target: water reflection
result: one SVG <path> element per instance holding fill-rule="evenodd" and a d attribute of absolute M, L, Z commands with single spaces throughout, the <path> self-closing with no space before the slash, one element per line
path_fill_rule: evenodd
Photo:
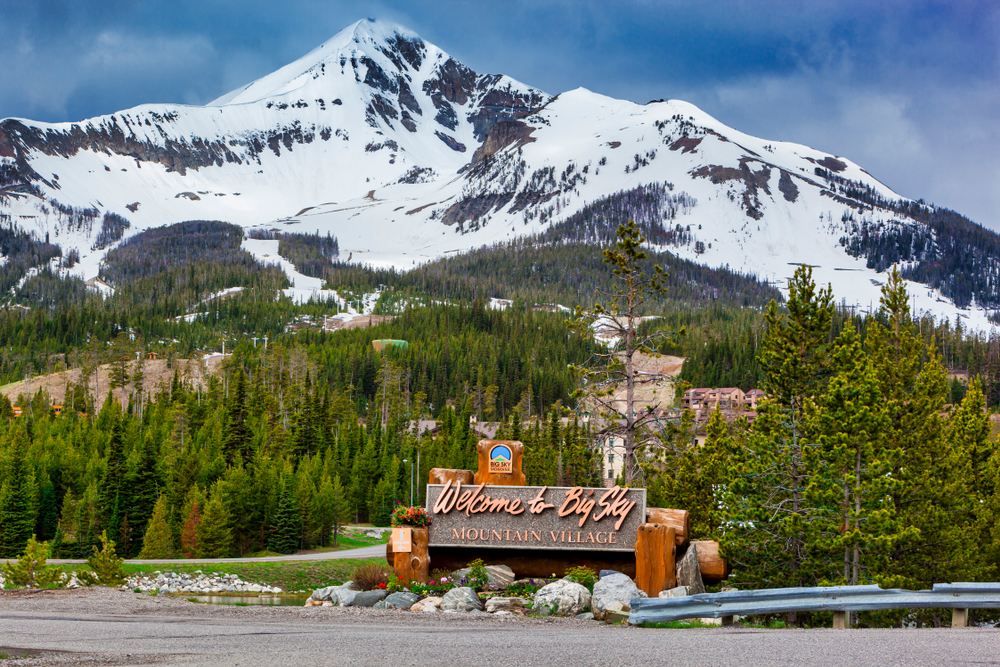
<path fill-rule="evenodd" d="M 267 595 L 243 596 L 203 595 L 197 595 L 193 596 L 185 596 L 185 599 L 199 603 L 239 605 L 291 606 L 303 606 L 309 596 L 271 596 Z"/>

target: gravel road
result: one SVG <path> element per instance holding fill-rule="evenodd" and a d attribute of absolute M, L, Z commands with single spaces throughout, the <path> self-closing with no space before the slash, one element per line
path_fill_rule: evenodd
<path fill-rule="evenodd" d="M 309 666 L 316 665 L 384 666 L 437 665 L 486 667 L 494 664 L 588 667 L 620 667 L 662 665 L 752 667 L 756 665 L 866 667 L 889 665 L 1000 665 L 1000 629 L 934 630 L 758 630 L 735 628 L 671 630 L 608 626 L 589 621 L 477 615 L 425 614 L 400 611 L 313 607 L 244 607 L 201 605 L 175 598 L 153 597 L 106 589 L 84 589 L 75 591 L 0 592 L 0 652 L 19 659 L 3 663 L 19 667 L 97 664 L 102 665 Z"/>

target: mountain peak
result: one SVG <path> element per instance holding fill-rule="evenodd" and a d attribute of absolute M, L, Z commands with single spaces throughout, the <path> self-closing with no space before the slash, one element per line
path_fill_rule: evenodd
<path fill-rule="evenodd" d="M 426 49 L 423 40 L 414 32 L 395 23 L 369 18 L 353 23 L 302 57 L 267 75 L 210 102 L 207 106 L 220 106 L 250 103 L 287 94 L 298 89 L 316 77 L 317 71 L 324 71 L 327 64 L 340 66 L 341 57 L 347 58 L 365 56 L 386 65 L 391 63 L 397 67 L 406 67 L 406 63 L 415 68 L 420 59 L 412 54 Z M 402 59 L 393 56 L 400 51 L 404 51 Z"/>

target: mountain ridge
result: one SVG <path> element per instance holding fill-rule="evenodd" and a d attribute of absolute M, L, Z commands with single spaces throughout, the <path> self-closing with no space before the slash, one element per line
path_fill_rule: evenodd
<path fill-rule="evenodd" d="M 621 216 L 632 210 L 601 206 L 608 198 L 646 186 L 662 192 L 645 229 L 658 248 L 705 265 L 735 269 L 783 287 L 795 264 L 812 264 L 821 282 L 832 282 L 837 298 L 862 308 L 878 302 L 882 264 L 895 256 L 907 274 L 934 286 L 911 283 L 915 310 L 963 319 L 984 330 L 1000 306 L 1000 255 L 987 240 L 967 271 L 987 275 L 987 281 L 949 280 L 944 268 L 957 255 L 955 234 L 974 235 L 957 223 L 931 225 L 937 210 L 897 194 L 852 161 L 798 144 L 763 140 L 732 129 L 695 106 L 675 100 L 636 104 L 578 88 L 554 96 L 500 74 L 478 74 L 404 27 L 362 19 L 288 65 L 217 98 L 205 106 L 146 105 L 77 123 L 46 124 L 14 119 L 0 121 L 1 186 L 18 190 L 0 198 L 0 221 L 33 231 L 81 258 L 73 270 L 84 278 L 96 276 L 106 251 L 122 238 L 152 227 L 187 220 L 227 220 L 247 228 L 335 234 L 351 261 L 406 269 L 435 258 L 574 224 L 577 237 L 604 244 L 608 238 L 590 234 L 583 211 L 606 210 Z M 94 225 L 112 215 L 111 233 Z"/>

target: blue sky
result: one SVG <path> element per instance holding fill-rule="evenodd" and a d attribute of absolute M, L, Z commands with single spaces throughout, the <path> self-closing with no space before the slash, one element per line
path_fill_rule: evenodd
<path fill-rule="evenodd" d="M 765 138 L 798 142 L 852 159 L 901 194 L 949 207 L 1000 231 L 1000 3 L 991 0 L 936 2 L 884 0 L 791 1 L 547 0 L 488 2 L 435 1 L 243 0 L 0 0 L 0 117 L 15 116 L 48 121 L 78 120 L 148 102 L 203 103 L 296 59 L 357 19 L 375 17 L 403 24 L 479 72 L 501 72 L 553 94 L 578 87 L 639 102 L 662 98 L 688 100 L 736 129 Z"/>

